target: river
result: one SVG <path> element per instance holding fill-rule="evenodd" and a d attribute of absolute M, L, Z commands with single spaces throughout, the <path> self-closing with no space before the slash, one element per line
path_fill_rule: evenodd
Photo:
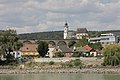
<path fill-rule="evenodd" d="M 0 74 L 0 80 L 120 80 L 120 74 L 85 74 L 81 73 L 83 74 L 79 73 L 41 73 L 39 74 Z"/>

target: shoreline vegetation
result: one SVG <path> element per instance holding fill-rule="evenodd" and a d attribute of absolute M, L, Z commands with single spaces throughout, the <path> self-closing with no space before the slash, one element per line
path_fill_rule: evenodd
<path fill-rule="evenodd" d="M 70 66 L 65 66 L 64 67 L 63 63 L 59 63 L 55 64 L 57 63 L 52 64 L 52 61 L 50 65 L 50 63 L 37 63 L 31 62 L 29 63 L 20 64 L 16 65 L 12 65 L 0 66 L 0 74 L 30 74 L 45 73 L 91 73 L 106 74 L 120 74 L 120 66 L 108 66 L 96 65 L 80 66 L 81 65 L 77 66 L 71 66 L 71 64 L 68 65 Z M 68 64 L 69 63 L 64 63 L 64 64 Z"/>
<path fill-rule="evenodd" d="M 26 74 L 41 73 L 91 73 L 106 74 L 120 74 L 120 67 L 117 68 L 113 67 L 102 67 L 100 68 L 81 68 L 83 69 L 77 68 L 23 68 L 25 69 L 19 68 L 14 68 L 4 69 L 0 68 L 0 74 Z"/>

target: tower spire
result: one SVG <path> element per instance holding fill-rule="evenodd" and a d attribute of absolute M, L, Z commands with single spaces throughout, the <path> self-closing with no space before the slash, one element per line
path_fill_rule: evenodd
<path fill-rule="evenodd" d="M 68 24 L 66 20 L 65 22 L 65 26 L 68 26 Z"/>
<path fill-rule="evenodd" d="M 64 31 L 64 39 L 67 39 L 68 38 L 68 34 L 69 28 L 67 21 L 65 22 Z"/>

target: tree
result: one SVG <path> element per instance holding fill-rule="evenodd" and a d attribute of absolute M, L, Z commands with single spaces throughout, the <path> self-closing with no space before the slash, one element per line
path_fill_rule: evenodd
<path fill-rule="evenodd" d="M 45 56 L 47 53 L 49 49 L 48 48 L 48 44 L 46 42 L 42 41 L 38 41 L 38 47 L 37 51 L 38 51 L 40 56 L 45 57 Z"/>
<path fill-rule="evenodd" d="M 89 43 L 88 45 L 94 49 L 102 50 L 103 47 L 102 46 L 100 42 L 96 42 L 98 43 Z"/>
<path fill-rule="evenodd" d="M 103 49 L 103 52 L 104 60 L 103 64 L 106 65 L 110 65 L 115 66 L 120 64 L 120 46 L 116 45 L 110 45 L 106 47 Z"/>
<path fill-rule="evenodd" d="M 14 30 L 8 29 L 10 30 L 5 30 L 0 32 L 0 40 L 1 48 L 1 52 L 0 50 L 1 54 L 5 55 L 3 54 L 5 54 L 8 61 L 9 60 L 13 58 L 13 56 L 9 53 L 14 50 L 19 50 L 19 49 L 22 45 L 23 44 L 18 41 L 19 39 L 18 34 L 17 36 L 16 30 Z M 19 46 L 18 47 L 18 45 L 19 45 Z"/>
<path fill-rule="evenodd" d="M 76 44 L 77 47 L 79 47 L 83 46 L 88 45 L 89 42 L 88 41 L 84 36 L 83 38 L 79 40 Z"/>

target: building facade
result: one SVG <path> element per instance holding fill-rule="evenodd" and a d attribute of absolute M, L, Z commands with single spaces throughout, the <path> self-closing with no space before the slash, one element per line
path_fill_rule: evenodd
<path fill-rule="evenodd" d="M 89 41 L 90 43 L 94 43 L 99 42 L 102 44 L 113 44 L 117 43 L 117 38 L 114 34 L 110 33 L 106 34 L 101 34 L 101 36 L 100 37 L 90 38 Z"/>

